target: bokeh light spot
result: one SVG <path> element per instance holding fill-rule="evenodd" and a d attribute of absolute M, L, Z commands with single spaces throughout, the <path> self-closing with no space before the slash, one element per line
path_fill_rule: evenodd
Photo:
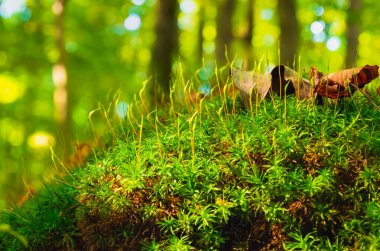
<path fill-rule="evenodd" d="M 146 64 L 150 62 L 151 56 L 151 51 L 149 49 L 145 48 L 143 49 L 141 49 L 138 54 L 138 58 L 140 62 Z"/>
<path fill-rule="evenodd" d="M 261 19 L 264 20 L 271 20 L 273 16 L 273 10 L 271 9 L 263 9 L 260 14 Z"/>
<path fill-rule="evenodd" d="M 131 62 L 131 61 L 133 57 L 133 52 L 134 52 L 127 43 L 126 45 L 125 45 L 121 48 L 120 53 L 121 58 L 127 62 Z"/>
<path fill-rule="evenodd" d="M 262 41 L 264 45 L 265 46 L 269 47 L 273 45 L 275 41 L 273 36 L 269 34 L 267 34 L 263 36 Z"/>
<path fill-rule="evenodd" d="M 47 132 L 42 131 L 38 131 L 34 133 L 28 138 L 28 145 L 30 148 L 37 149 L 45 149 L 51 147 L 49 146 L 54 146 L 55 143 L 55 139 L 53 135 Z"/>
<path fill-rule="evenodd" d="M 209 68 L 205 67 L 201 69 L 198 73 L 199 78 L 204 81 L 210 80 L 209 79 L 213 74 L 213 70 Z"/>
<path fill-rule="evenodd" d="M 183 13 L 190 14 L 196 11 L 196 5 L 194 1 L 192 0 L 183 0 L 180 4 L 180 9 Z"/>
<path fill-rule="evenodd" d="M 211 93 L 211 87 L 209 83 L 207 82 L 204 83 L 198 88 L 199 92 L 203 93 L 205 96 L 209 96 Z"/>
<path fill-rule="evenodd" d="M 4 17 L 5 18 L 9 18 L 15 14 L 20 12 L 24 10 L 26 6 L 26 1 L 24 0 L 4 0 L 0 2 L 0 16 Z"/>
<path fill-rule="evenodd" d="M 0 75 L 0 103 L 2 103 L 7 104 L 12 103 L 23 96 L 24 92 L 24 87 L 22 83 L 11 77 L 6 75 Z"/>
<path fill-rule="evenodd" d="M 204 42 L 203 46 L 203 50 L 206 54 L 210 54 L 214 53 L 215 49 L 215 43 L 212 41 L 208 41 Z"/>
<path fill-rule="evenodd" d="M 317 21 L 313 22 L 310 26 L 310 29 L 312 33 L 318 35 L 316 34 L 320 34 L 323 31 L 325 27 L 325 23 L 322 21 Z"/>
<path fill-rule="evenodd" d="M 315 10 L 315 11 L 317 15 L 318 16 L 322 16 L 324 14 L 324 10 L 325 11 L 323 6 L 318 5 L 318 6 Z"/>
<path fill-rule="evenodd" d="M 140 6 L 144 4 L 145 2 L 145 0 L 132 0 L 132 3 L 135 5 Z"/>
<path fill-rule="evenodd" d="M 184 15 L 180 16 L 180 17 L 178 21 L 178 27 L 183 30 L 190 29 L 194 24 L 194 23 L 191 18 L 191 17 L 187 15 Z"/>
<path fill-rule="evenodd" d="M 216 30 L 214 25 L 206 25 L 203 30 L 202 33 L 205 40 L 213 40 L 216 36 Z"/>
<path fill-rule="evenodd" d="M 120 101 L 120 103 L 119 101 L 116 107 L 116 114 L 122 119 L 124 119 L 126 116 L 128 112 L 129 105 L 128 103 L 124 101 Z"/>
<path fill-rule="evenodd" d="M 125 19 L 124 24 L 125 29 L 132 31 L 138 30 L 141 26 L 142 22 L 140 16 L 136 14 L 132 13 L 134 14 L 131 14 Z"/>
<path fill-rule="evenodd" d="M 329 49 L 327 50 L 334 51 L 338 50 L 341 45 L 341 41 L 339 37 L 334 36 L 330 38 L 329 38 L 326 43 L 326 47 Z"/>
<path fill-rule="evenodd" d="M 324 31 L 318 34 L 313 34 L 313 41 L 317 43 L 320 43 L 325 42 L 326 38 L 327 37 L 325 32 Z"/>
<path fill-rule="evenodd" d="M 359 42 L 361 45 L 365 45 L 366 46 L 370 44 L 371 44 L 372 37 L 371 37 L 370 33 L 366 32 L 364 32 L 360 34 L 359 37 Z"/>

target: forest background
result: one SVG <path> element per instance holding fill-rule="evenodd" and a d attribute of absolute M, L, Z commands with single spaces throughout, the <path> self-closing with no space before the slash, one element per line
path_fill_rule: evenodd
<path fill-rule="evenodd" d="M 226 56 L 245 68 L 251 69 L 261 61 L 263 74 L 280 62 L 307 73 L 311 66 L 316 66 L 323 72 L 333 72 L 339 69 L 378 63 L 380 56 L 380 22 L 379 16 L 380 2 L 373 0 L 339 0 L 335 1 L 319 0 L 282 0 L 274 1 L 252 0 L 136 0 L 127 1 L 115 0 L 0 0 L 0 199 L 2 204 L 15 202 L 28 191 L 37 189 L 54 177 L 52 151 L 63 159 L 75 152 L 75 143 L 92 142 L 95 133 L 101 136 L 108 128 L 98 113 L 91 113 L 100 106 L 106 107 L 116 99 L 115 114 L 124 120 L 130 104 L 147 79 L 149 84 L 159 83 L 164 91 L 168 92 L 170 73 L 181 68 L 185 76 L 196 79 L 199 89 L 207 92 L 216 65 L 220 67 L 227 63 Z M 89 114 L 93 114 L 91 126 L 89 122 Z M 377 80 L 371 86 L 378 86 Z"/>

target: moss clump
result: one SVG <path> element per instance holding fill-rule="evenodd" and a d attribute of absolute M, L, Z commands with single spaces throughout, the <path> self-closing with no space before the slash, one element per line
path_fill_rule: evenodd
<path fill-rule="evenodd" d="M 48 187 L 22 207 L 2 215 L 1 221 L 8 223 L 19 233 L 27 237 L 32 249 L 114 250 L 118 249 L 139 250 L 232 250 L 307 250 L 380 249 L 380 202 L 378 192 L 380 177 L 380 117 L 377 111 L 366 105 L 360 98 L 342 107 L 319 107 L 290 98 L 265 101 L 251 110 L 244 110 L 232 99 L 225 97 L 204 101 L 188 112 L 172 113 L 164 117 L 157 115 L 141 116 L 134 125 L 125 126 L 123 134 L 101 159 L 90 162 L 84 167 L 75 171 L 61 184 Z M 8 235 L 2 234 L 0 249 L 21 249 L 21 242 Z"/>

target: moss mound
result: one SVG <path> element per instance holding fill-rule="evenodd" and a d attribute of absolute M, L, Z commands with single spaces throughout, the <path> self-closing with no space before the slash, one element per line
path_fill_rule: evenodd
<path fill-rule="evenodd" d="M 75 170 L 61 183 L 49 186 L 39 194 L 14 211 L 2 214 L 0 221 L 11 225 L 14 230 L 28 239 L 31 250 L 121 250 L 343 250 L 347 249 L 368 250 L 380 250 L 380 203 L 378 189 L 380 182 L 380 115 L 360 98 L 347 104 L 327 107 L 319 107 L 293 99 L 265 101 L 251 110 L 245 110 L 229 98 L 215 98 L 203 102 L 190 111 L 161 116 L 143 116 L 138 126 L 128 128 L 103 157 L 89 162 L 85 167 Z M 23 248 L 21 242 L 8 234 L 1 234 L 0 249 L 18 250 Z"/>

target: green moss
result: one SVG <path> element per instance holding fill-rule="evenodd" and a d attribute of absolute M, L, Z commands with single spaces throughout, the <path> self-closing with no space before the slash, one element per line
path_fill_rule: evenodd
<path fill-rule="evenodd" d="M 50 184 L 33 198 L 25 202 L 22 207 L 6 213 L 2 213 L 0 221 L 8 223 L 17 233 L 27 238 L 30 248 L 33 250 L 37 248 L 41 250 L 52 250 L 62 248 L 70 245 L 75 242 L 80 241 L 77 237 L 77 229 L 75 225 L 75 212 L 78 204 L 75 198 L 79 192 L 71 184 Z M 25 247 L 19 240 L 12 236 L 5 233 L 0 236 L 0 249 L 5 250 L 23 250 Z"/>
<path fill-rule="evenodd" d="M 339 250 L 348 249 L 375 250 L 380 248 L 380 221 L 379 214 L 380 202 L 378 192 L 380 176 L 379 140 L 380 117 L 377 111 L 360 99 L 344 105 L 321 107 L 289 98 L 285 101 L 276 98 L 272 101 L 265 101 L 251 111 L 238 106 L 234 99 L 215 97 L 196 105 L 190 110 L 179 109 L 169 114 L 152 114 L 125 123 L 124 131 L 102 157 L 90 162 L 84 167 L 76 170 L 60 184 L 49 186 L 22 207 L 2 215 L 1 222 L 10 224 L 13 229 L 27 238 L 32 250 L 44 249 L 113 250 L 120 248 L 132 250 L 229 250 L 236 247 L 242 250 L 312 250 L 316 249 Z M 4 233 L 1 237 L 0 249 L 19 250 L 23 245 L 12 236 Z"/>

